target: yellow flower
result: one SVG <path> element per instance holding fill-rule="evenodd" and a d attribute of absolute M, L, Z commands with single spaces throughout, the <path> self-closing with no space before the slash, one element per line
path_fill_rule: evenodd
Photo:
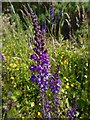
<path fill-rule="evenodd" d="M 65 79 L 66 79 L 66 77 L 62 77 Z"/>
<path fill-rule="evenodd" d="M 10 65 L 11 66 L 13 66 L 12 62 Z"/>
<path fill-rule="evenodd" d="M 65 59 L 64 64 L 68 64 L 68 61 L 66 60 Z"/>
<path fill-rule="evenodd" d="M 66 89 L 69 89 L 69 85 L 66 85 Z"/>
<path fill-rule="evenodd" d="M 62 52 L 60 53 L 64 55 L 66 53 Z"/>
<path fill-rule="evenodd" d="M 12 80 L 14 80 L 14 77 L 11 77 Z"/>
<path fill-rule="evenodd" d="M 14 67 L 18 66 L 14 63 L 13 66 Z"/>
<path fill-rule="evenodd" d="M 42 115 L 40 114 L 42 113 L 38 112 L 38 116 Z"/>
<path fill-rule="evenodd" d="M 26 117 L 22 116 L 22 120 L 26 120 L 24 118 Z"/>
<path fill-rule="evenodd" d="M 32 107 L 36 104 L 34 102 L 31 102 L 31 107 Z"/>
<path fill-rule="evenodd" d="M 64 56 L 63 54 L 61 57 L 61 60 Z"/>
<path fill-rule="evenodd" d="M 19 68 L 15 69 L 18 70 L 19 70 Z"/>
<path fill-rule="evenodd" d="M 60 63 L 63 65 L 63 62 Z"/>
<path fill-rule="evenodd" d="M 62 87 L 61 92 L 64 93 L 64 89 Z"/>
<path fill-rule="evenodd" d="M 71 84 L 71 87 L 74 87 L 74 84 Z"/>

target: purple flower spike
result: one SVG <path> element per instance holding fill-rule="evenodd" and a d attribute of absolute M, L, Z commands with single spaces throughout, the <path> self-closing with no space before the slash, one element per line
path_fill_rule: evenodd
<path fill-rule="evenodd" d="M 47 91 L 47 74 L 49 74 L 50 64 L 49 59 L 48 61 L 49 57 L 47 53 L 47 50 L 45 48 L 44 37 L 43 32 L 42 32 L 38 23 L 37 17 L 36 16 L 33 12 L 33 11 L 29 6 L 30 13 L 34 28 L 35 32 L 34 44 L 35 48 L 33 48 L 33 49 L 35 53 L 36 54 L 32 54 L 31 57 L 31 59 L 36 60 L 34 61 L 38 61 L 36 63 L 36 67 L 34 66 L 30 66 L 30 70 L 33 71 L 37 72 L 37 76 L 41 76 L 41 80 L 39 77 L 39 82 L 37 82 L 39 86 L 42 91 Z M 45 72 L 44 70 L 45 68 Z M 49 79 L 49 76 L 48 77 Z"/>
<path fill-rule="evenodd" d="M 74 120 L 76 120 L 77 108 L 77 98 L 75 98 L 74 101 L 73 107 L 67 111 L 67 115 L 66 113 L 67 118 Z"/>
<path fill-rule="evenodd" d="M 45 46 L 44 35 L 40 28 L 40 26 L 39 26 L 37 18 L 32 9 L 29 7 L 30 14 L 33 24 L 35 32 L 35 36 L 33 40 L 33 45 L 34 43 L 35 48 L 33 48 L 33 51 L 36 53 L 31 55 L 31 60 L 32 58 L 35 62 L 35 66 L 33 65 L 30 66 L 30 69 L 33 73 L 30 79 L 32 82 L 36 82 L 38 85 L 40 89 L 40 94 L 42 102 L 41 101 L 42 105 L 42 113 L 44 118 L 47 118 L 47 116 L 50 117 L 50 115 L 47 110 L 48 109 L 46 99 L 46 93 L 48 90 L 48 80 L 50 75 L 49 70 L 50 70 L 50 66 L 49 55 L 47 53 L 47 49 L 45 49 Z"/>
<path fill-rule="evenodd" d="M 61 86 L 60 88 L 61 80 L 60 81 L 58 73 L 59 71 L 59 66 L 58 66 L 56 71 L 52 77 L 52 80 L 50 82 L 50 87 L 53 94 L 59 94 L 57 93 L 61 91 L 60 90 Z"/>
<path fill-rule="evenodd" d="M 50 102 L 49 100 L 46 105 L 46 109 L 48 114 L 47 113 L 46 118 L 49 118 L 47 119 L 51 118 L 50 114 L 52 111 L 50 105 L 51 107 Z"/>
<path fill-rule="evenodd" d="M 52 77 L 52 79 L 50 81 L 50 87 L 53 94 L 53 98 L 54 110 L 54 117 L 57 118 L 59 117 L 58 109 L 60 102 L 60 97 L 59 99 L 58 94 L 60 91 L 61 85 L 60 87 L 61 83 L 61 80 L 60 80 L 58 72 L 59 72 L 60 66 L 57 66 L 57 67 L 56 71 Z"/>

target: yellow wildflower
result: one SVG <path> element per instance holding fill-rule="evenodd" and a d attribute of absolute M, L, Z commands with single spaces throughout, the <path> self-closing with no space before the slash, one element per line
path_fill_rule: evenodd
<path fill-rule="evenodd" d="M 66 53 L 62 52 L 60 53 L 64 55 Z"/>
<path fill-rule="evenodd" d="M 38 116 L 41 116 L 41 114 L 42 113 L 38 112 Z"/>
<path fill-rule="evenodd" d="M 26 120 L 24 118 L 26 117 L 22 116 L 22 120 Z"/>
<path fill-rule="evenodd" d="M 74 84 L 71 84 L 71 87 L 74 87 Z"/>
<path fill-rule="evenodd" d="M 66 60 L 65 59 L 64 64 L 68 64 L 68 61 Z"/>
<path fill-rule="evenodd" d="M 69 85 L 66 85 L 66 89 L 69 89 Z"/>
<path fill-rule="evenodd" d="M 14 77 L 11 77 L 12 80 L 14 80 Z"/>
<path fill-rule="evenodd" d="M 66 77 L 63 77 L 63 79 L 66 79 Z"/>
<path fill-rule="evenodd" d="M 63 54 L 61 57 L 61 60 L 64 56 Z"/>
<path fill-rule="evenodd" d="M 12 62 L 10 65 L 11 66 L 13 66 Z"/>
<path fill-rule="evenodd" d="M 63 65 L 63 62 L 60 63 Z"/>
<path fill-rule="evenodd" d="M 14 63 L 13 66 L 14 67 L 18 66 Z"/>

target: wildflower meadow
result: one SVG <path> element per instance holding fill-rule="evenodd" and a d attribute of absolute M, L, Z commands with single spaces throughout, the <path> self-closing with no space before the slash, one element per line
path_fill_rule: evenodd
<path fill-rule="evenodd" d="M 45 120 L 43 119 L 54 120 L 52 119 L 59 120 L 90 120 L 90 113 L 89 108 L 90 104 L 89 69 L 89 32 L 88 27 L 89 29 L 89 24 L 90 4 L 87 2 L 32 2 L 26 3 L 22 2 L 20 3 L 8 2 L 6 3 L 2 3 L 2 27 L 0 36 L 1 42 L 0 40 L 0 45 L 2 45 L 2 48 L 0 52 L 1 79 L 0 83 L 2 87 L 0 96 L 2 97 L 1 102 L 0 108 L 2 115 L 2 120 L 25 120 L 30 119 L 28 120 L 36 119 L 36 120 L 40 119 Z"/>

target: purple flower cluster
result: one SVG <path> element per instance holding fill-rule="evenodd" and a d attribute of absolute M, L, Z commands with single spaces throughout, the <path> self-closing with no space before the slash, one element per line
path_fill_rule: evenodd
<path fill-rule="evenodd" d="M 60 97 L 59 99 L 58 94 L 60 91 L 61 86 L 60 86 L 61 84 L 61 80 L 60 80 L 58 72 L 59 72 L 60 66 L 57 66 L 57 67 L 56 71 L 52 77 L 52 79 L 50 81 L 50 87 L 53 94 L 53 98 L 54 108 L 54 117 L 57 118 L 58 118 L 59 114 L 58 113 L 58 107 L 60 103 Z"/>
<path fill-rule="evenodd" d="M 71 120 L 76 120 L 77 108 L 77 98 L 75 98 L 74 103 L 72 108 L 68 110 L 66 116 Z"/>
<path fill-rule="evenodd" d="M 57 70 L 56 71 L 52 77 L 52 79 L 50 81 L 50 87 L 53 94 L 58 94 L 60 91 L 61 85 L 60 87 L 61 81 L 59 78 L 59 73 L 58 75 L 59 69 L 61 67 L 57 66 Z"/>
<path fill-rule="evenodd" d="M 51 118 L 50 112 L 51 113 L 52 112 L 51 107 L 50 101 L 48 101 L 46 105 L 46 113 L 49 113 L 47 114 L 46 114 L 46 118 Z"/>
<path fill-rule="evenodd" d="M 31 57 L 30 58 L 35 61 L 35 64 L 34 64 L 30 66 L 30 70 L 32 73 L 32 75 L 30 79 L 32 82 L 36 82 L 39 86 L 40 90 L 40 94 L 39 92 L 41 98 L 42 110 L 43 118 L 50 118 L 50 115 L 48 109 L 49 111 L 49 106 L 48 101 L 46 95 L 46 93 L 48 89 L 48 80 L 50 76 L 49 69 L 50 71 L 50 66 L 49 55 L 47 53 L 47 49 L 45 49 L 44 37 L 43 32 L 42 32 L 38 23 L 37 17 L 34 13 L 32 9 L 29 7 L 30 14 L 33 24 L 35 32 L 35 36 L 33 40 L 33 43 L 35 47 L 34 46 L 33 50 L 35 53 L 31 55 Z"/>
<path fill-rule="evenodd" d="M 31 59 L 35 61 L 36 63 L 36 65 L 32 65 L 31 64 L 30 69 L 32 72 L 36 72 L 36 76 L 35 74 L 32 74 L 31 79 L 31 81 L 36 82 L 37 82 L 39 86 L 42 91 L 47 91 L 48 89 L 47 87 L 48 83 L 48 79 L 50 75 L 49 71 L 50 67 L 49 56 L 47 53 L 47 49 L 45 49 L 44 37 L 42 31 L 41 32 L 40 27 L 38 23 L 37 16 L 36 16 L 31 8 L 29 8 L 31 17 L 32 19 L 33 24 L 35 32 L 34 44 L 35 48 L 33 48 L 33 49 L 35 53 L 36 54 L 32 54 L 31 57 Z"/>
<path fill-rule="evenodd" d="M 53 79 L 49 80 L 50 75 L 51 75 L 49 71 L 50 70 L 50 66 L 49 55 L 47 53 L 47 49 L 45 49 L 44 35 L 40 28 L 40 26 L 39 26 L 37 18 L 32 9 L 29 7 L 31 19 L 32 19 L 33 24 L 35 32 L 35 36 L 33 42 L 34 46 L 33 50 L 35 53 L 31 55 L 31 57 L 30 58 L 35 61 L 35 64 L 33 64 L 30 66 L 30 70 L 32 73 L 30 80 L 33 82 L 35 82 L 39 85 L 40 91 L 39 95 L 40 93 L 42 108 L 43 118 L 51 118 L 51 114 L 50 116 L 51 110 L 50 101 L 48 101 L 46 94 L 46 93 L 48 89 L 49 86 L 53 95 L 54 112 L 54 117 L 57 118 L 58 118 L 59 114 L 58 113 L 58 107 L 60 103 L 60 98 L 59 100 L 58 93 L 60 92 L 60 88 L 61 80 L 59 79 L 59 75 L 58 73 L 60 68 L 58 65 L 56 71 L 52 77 L 52 78 Z M 53 6 L 52 5 L 52 9 L 51 12 L 53 18 L 54 10 Z M 43 27 L 45 31 L 45 28 L 46 30 L 45 22 Z"/>

